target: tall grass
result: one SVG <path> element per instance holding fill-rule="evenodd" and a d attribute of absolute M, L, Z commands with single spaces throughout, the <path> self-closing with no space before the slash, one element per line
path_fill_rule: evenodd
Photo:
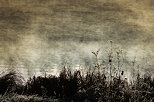
<path fill-rule="evenodd" d="M 74 102 L 125 102 L 144 102 L 153 102 L 154 100 L 154 79 L 150 76 L 140 77 L 140 75 L 137 76 L 137 80 L 135 80 L 133 84 L 128 83 L 127 80 L 124 80 L 120 77 L 115 77 L 114 76 L 112 80 L 107 80 L 106 75 L 104 74 L 96 74 L 93 72 L 89 72 L 84 76 L 82 76 L 80 71 L 71 72 L 65 68 L 60 74 L 58 77 L 54 76 L 42 77 L 41 76 L 30 78 L 25 85 L 21 84 L 16 76 L 16 74 L 11 72 L 8 74 L 0 78 L 0 94 L 4 96 L 5 96 L 11 93 L 14 94 L 14 93 L 22 95 L 36 95 L 45 98 L 51 98 L 69 102 L 73 101 Z"/>
<path fill-rule="evenodd" d="M 0 94 L 4 97 L 9 96 L 7 95 L 17 94 L 27 96 L 32 96 L 36 95 L 40 97 L 41 97 L 42 102 L 47 102 L 47 100 L 43 101 L 44 98 L 54 99 L 58 99 L 58 101 L 67 102 L 154 102 L 154 80 L 151 76 L 151 75 L 146 73 L 143 77 L 139 72 L 139 66 L 137 66 L 138 70 L 137 75 L 134 74 L 136 66 L 135 67 L 136 62 L 135 59 L 132 63 L 133 74 L 132 74 L 134 79 L 132 83 L 128 82 L 127 77 L 126 79 L 123 75 L 125 74 L 124 70 L 122 70 L 123 64 L 125 60 L 123 57 L 121 48 L 116 51 L 116 60 L 115 62 L 117 62 L 116 67 L 113 62 L 114 62 L 112 45 L 112 40 L 111 43 L 111 47 L 108 52 L 108 59 L 107 63 L 108 67 L 104 67 L 104 63 L 99 62 L 99 50 L 95 52 L 91 52 L 94 54 L 95 58 L 95 63 L 94 70 L 88 70 L 85 75 L 82 75 L 80 70 L 75 71 L 71 71 L 67 66 L 64 66 L 64 67 L 60 73 L 59 76 L 52 76 L 54 75 L 46 76 L 34 76 L 28 79 L 26 83 L 27 84 L 23 84 L 22 78 L 16 72 L 12 72 L 12 71 L 5 75 L 0 77 Z M 17 100 L 20 102 L 24 102 L 22 99 L 21 101 Z M 106 72 L 110 72 L 108 73 L 106 75 Z M 31 102 L 32 101 L 28 100 L 27 101 Z"/>

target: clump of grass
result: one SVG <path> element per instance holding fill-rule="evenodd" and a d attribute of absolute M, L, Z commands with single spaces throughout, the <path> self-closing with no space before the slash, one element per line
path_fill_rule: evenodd
<path fill-rule="evenodd" d="M 19 75 L 15 72 L 13 71 L 10 71 L 9 73 L 1 77 L 0 78 L 0 87 L 1 91 L 0 89 L 0 94 L 5 95 L 9 93 L 16 92 L 16 93 L 20 93 L 21 95 L 22 91 L 22 88 L 25 87 L 21 84 L 23 84 L 23 80 L 21 76 L 17 76 Z"/>

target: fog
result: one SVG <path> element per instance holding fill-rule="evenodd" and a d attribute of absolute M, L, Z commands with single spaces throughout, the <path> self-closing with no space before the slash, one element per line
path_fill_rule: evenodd
<path fill-rule="evenodd" d="M 15 66 L 10 69 L 19 69 L 23 73 L 28 73 L 32 75 L 46 71 L 53 74 L 57 74 L 62 67 L 66 64 L 70 65 L 73 68 L 79 68 L 77 66 L 88 67 L 94 64 L 95 58 L 91 52 L 101 49 L 100 53 L 100 59 L 107 60 L 107 54 L 106 50 L 110 48 L 110 44 L 109 41 L 112 40 L 114 44 L 115 49 L 121 47 L 126 54 L 128 61 L 133 61 L 136 56 L 137 65 L 143 66 L 140 68 L 144 71 L 154 72 L 153 65 L 154 67 L 153 61 L 154 53 L 153 55 L 154 47 L 153 45 L 154 41 L 154 34 L 153 36 L 154 28 L 154 4 L 153 0 L 126 0 L 124 1 L 118 0 L 57 0 L 12 0 L 1 0 L 0 4 L 0 64 L 3 66 Z"/>

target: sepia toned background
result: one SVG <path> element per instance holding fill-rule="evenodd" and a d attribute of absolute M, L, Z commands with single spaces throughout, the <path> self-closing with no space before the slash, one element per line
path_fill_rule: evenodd
<path fill-rule="evenodd" d="M 15 66 L 11 69 L 18 68 L 20 71 L 20 68 L 24 67 L 23 73 L 26 73 L 25 70 L 32 74 L 46 70 L 53 73 L 57 73 L 59 69 L 66 63 L 68 63 L 75 68 L 80 65 L 84 66 L 88 65 L 93 64 L 93 58 L 92 51 L 96 51 L 101 48 L 101 57 L 105 59 L 103 56 L 107 56 L 106 52 L 105 50 L 109 48 L 109 41 L 112 40 L 115 45 L 122 48 L 126 54 L 129 61 L 133 60 L 135 56 L 138 63 L 144 71 L 149 71 L 154 74 L 154 58 L 154 33 L 154 0 L 0 0 L 0 64 L 2 68 L 9 66 Z M 148 66 L 144 67 L 145 63 Z"/>

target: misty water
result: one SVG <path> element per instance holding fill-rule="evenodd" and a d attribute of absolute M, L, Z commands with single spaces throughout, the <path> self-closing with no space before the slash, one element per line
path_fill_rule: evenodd
<path fill-rule="evenodd" d="M 153 16 L 154 16 L 152 2 L 151 0 L 143 0 L 142 2 L 134 0 L 131 1 L 129 0 L 122 1 L 118 0 L 114 1 L 106 0 L 77 0 L 72 2 L 71 0 L 58 1 L 56 0 L 32 0 L 34 1 L 28 0 L 13 0 L 15 1 L 7 0 L 1 0 L 0 3 L 0 66 L 2 73 L 11 70 L 19 71 L 23 77 L 27 77 L 35 75 L 44 75 L 45 72 L 49 74 L 57 75 L 65 65 L 70 66 L 71 70 L 82 69 L 84 73 L 84 71 L 90 67 L 94 68 L 93 67 L 95 64 L 95 56 L 91 53 L 100 49 L 99 58 L 100 62 L 104 61 L 105 65 L 104 67 L 108 68 L 108 49 L 110 49 L 110 45 L 109 41 L 113 39 L 114 58 L 114 64 L 117 68 L 116 55 L 116 50 L 120 48 L 123 50 L 123 53 L 129 63 L 125 62 L 121 69 L 126 71 L 125 77 L 130 77 L 132 69 L 132 61 L 136 60 L 135 69 L 137 72 L 139 66 L 141 73 L 145 72 L 149 72 L 154 73 L 154 66 L 153 62 L 154 52 L 153 54 L 154 48 L 153 44 L 154 39 L 153 32 L 154 23 Z"/>
<path fill-rule="evenodd" d="M 151 65 L 147 58 L 146 57 L 146 62 L 144 56 L 147 56 L 143 49 L 140 48 L 135 46 L 131 48 L 129 47 L 114 43 L 111 45 L 110 41 L 102 42 L 85 42 L 63 41 L 56 41 L 48 43 L 47 43 L 40 38 L 39 39 L 36 37 L 32 36 L 24 39 L 22 45 L 18 50 L 16 53 L 16 56 L 10 57 L 9 62 L 10 60 L 10 64 L 1 64 L 0 68 L 1 70 L 2 75 L 3 75 L 10 71 L 15 71 L 25 78 L 26 81 L 29 77 L 36 76 L 54 75 L 58 76 L 60 71 L 65 67 L 69 68 L 73 71 L 77 70 L 81 70 L 82 74 L 86 74 L 86 73 L 89 69 L 93 70 L 95 69 L 96 61 L 95 55 L 91 52 L 95 52 L 99 50 L 100 50 L 98 56 L 99 63 L 104 63 L 101 67 L 102 72 L 106 69 L 105 74 L 109 73 L 109 67 L 108 57 L 111 50 L 112 48 L 113 55 L 112 53 L 113 59 L 113 67 L 112 71 L 113 75 L 116 75 L 118 67 L 117 62 L 117 52 L 121 51 L 120 58 L 120 71 L 124 71 L 124 73 L 123 78 L 127 78 L 129 81 L 133 78 L 132 75 L 134 72 L 136 76 L 138 72 L 138 69 L 142 76 L 144 74 L 142 73 L 150 72 L 151 70 Z M 133 62 L 135 60 L 135 64 L 133 68 Z"/>

